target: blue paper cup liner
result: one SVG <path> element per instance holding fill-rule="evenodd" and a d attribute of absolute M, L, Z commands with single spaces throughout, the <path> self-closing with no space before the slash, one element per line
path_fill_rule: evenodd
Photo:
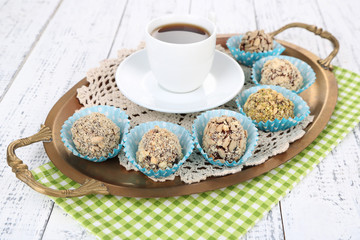
<path fill-rule="evenodd" d="M 280 93 L 285 97 L 290 100 L 294 103 L 294 118 L 290 118 L 286 119 L 284 118 L 280 120 L 276 119 L 273 121 L 267 120 L 269 121 L 263 122 L 264 121 L 257 122 L 254 120 L 251 121 L 257 126 L 257 128 L 263 131 L 271 132 L 275 132 L 288 129 L 289 128 L 296 125 L 300 122 L 306 117 L 310 114 L 310 109 L 306 102 L 299 96 L 295 93 L 282 87 L 269 85 L 263 85 L 259 86 L 252 87 L 240 93 L 236 98 L 236 103 L 241 113 L 246 116 L 245 111 L 244 113 L 243 107 L 246 101 L 251 94 L 256 92 L 261 89 L 270 88 Z"/>
<path fill-rule="evenodd" d="M 125 133 L 127 133 L 130 126 L 127 114 L 123 111 L 118 108 L 110 106 L 102 106 L 101 105 L 82 109 L 74 114 L 65 121 L 62 127 L 60 136 L 64 144 L 74 155 L 93 162 L 102 162 L 108 159 L 116 156 L 120 151 L 123 145 L 121 139 L 125 138 L 124 137 Z M 109 153 L 107 157 L 94 158 L 90 158 L 81 154 L 78 152 L 72 139 L 71 129 L 75 121 L 82 117 L 83 117 L 92 113 L 101 113 L 114 122 L 120 129 L 120 142 L 117 147 L 113 151 L 112 153 Z"/>
<path fill-rule="evenodd" d="M 195 120 L 192 126 L 192 135 L 194 139 L 196 145 L 198 149 L 204 158 L 212 164 L 222 166 L 232 167 L 240 165 L 246 162 L 252 154 L 257 144 L 258 138 L 258 131 L 257 129 L 250 119 L 240 113 L 224 109 L 217 110 L 213 110 L 205 112 L 198 116 Z M 224 116 L 223 115 L 235 117 L 238 121 L 239 120 L 242 126 L 247 132 L 248 136 L 246 146 L 246 150 L 241 158 L 231 162 L 226 161 L 223 163 L 219 161 L 215 161 L 213 158 L 209 157 L 202 147 L 203 145 L 202 141 L 203 139 L 204 130 L 207 124 L 211 118 Z"/>
<path fill-rule="evenodd" d="M 285 56 L 270 56 L 261 59 L 255 62 L 252 68 L 252 73 L 251 77 L 253 82 L 257 85 L 262 85 L 260 84 L 261 76 L 261 71 L 265 63 L 269 60 L 271 60 L 275 58 L 284 59 L 290 61 L 298 69 L 300 73 L 303 78 L 303 83 L 302 87 L 298 90 L 296 91 L 292 91 L 298 94 L 302 92 L 308 88 L 314 83 L 316 79 L 316 75 L 312 68 L 305 62 L 299 59 L 293 57 Z"/>
<path fill-rule="evenodd" d="M 191 136 L 189 132 L 184 128 L 178 125 L 172 123 L 159 121 L 154 121 L 141 124 L 132 129 L 131 129 L 129 133 L 125 135 L 124 142 L 124 148 L 125 154 L 129 161 L 138 168 L 141 172 L 150 177 L 159 178 L 168 176 L 176 172 L 179 168 L 187 159 L 191 154 L 194 148 L 194 144 Z M 139 142 L 140 142 L 144 134 L 150 130 L 155 128 L 155 126 L 166 129 L 170 131 L 175 134 L 178 138 L 182 149 L 183 157 L 178 163 L 174 164 L 172 168 L 167 168 L 164 170 L 158 169 L 160 170 L 154 171 L 153 169 L 149 170 L 140 166 L 136 160 L 136 153 L 138 149 Z"/>
<path fill-rule="evenodd" d="M 231 37 L 228 39 L 226 44 L 231 53 L 236 60 L 240 63 L 247 66 L 252 66 L 256 61 L 265 57 L 272 56 L 277 56 L 281 54 L 285 49 L 283 46 L 274 40 L 273 42 L 274 46 L 274 49 L 269 51 L 261 52 L 249 52 L 241 51 L 239 48 L 243 35 L 238 35 L 240 36 L 235 36 Z"/>

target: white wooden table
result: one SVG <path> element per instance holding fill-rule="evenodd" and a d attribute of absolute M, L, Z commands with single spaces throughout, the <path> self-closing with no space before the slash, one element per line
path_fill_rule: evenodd
<path fill-rule="evenodd" d="M 215 12 L 219 33 L 242 33 L 248 30 L 261 29 L 270 32 L 290 22 L 303 22 L 322 27 L 336 36 L 340 42 L 340 51 L 333 64 L 360 73 L 360 13 L 360 1 L 318 0 L 314 1 L 298 0 L 293 1 L 263 0 L 258 1 L 246 0 L 176 0 L 169 1 L 123 0 L 119 1 L 111 0 L 98 1 L 94 0 L 0 0 L 0 147 L 2 157 L 0 163 L 0 239 L 91 239 L 95 238 L 56 205 L 49 198 L 34 191 L 17 179 L 6 163 L 6 147 L 13 140 L 31 135 L 38 131 L 54 103 L 72 86 L 85 76 L 87 70 L 98 65 L 99 60 L 116 56 L 117 49 L 136 47 L 144 38 L 144 26 L 151 18 L 170 13 L 191 14 L 206 16 Z M 284 199 L 243 238 L 250 239 L 360 239 L 360 130 L 358 125 L 334 151 L 330 154 Z M 330 43 L 304 30 L 294 29 L 280 34 L 278 38 L 300 45 L 324 58 L 333 48 Z M 32 169 L 49 161 L 41 143 L 17 151 L 20 157 Z"/>

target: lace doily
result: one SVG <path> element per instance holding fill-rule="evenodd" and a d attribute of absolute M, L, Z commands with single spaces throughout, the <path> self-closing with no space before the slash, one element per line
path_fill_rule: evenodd
<path fill-rule="evenodd" d="M 121 93 L 116 85 L 115 78 L 116 70 L 121 61 L 134 52 L 144 47 L 143 43 L 135 50 L 123 49 L 119 51 L 117 59 L 108 59 L 101 62 L 99 67 L 89 70 L 86 76 L 90 86 L 83 86 L 77 90 L 77 97 L 82 105 L 86 107 L 97 105 L 111 105 L 122 109 L 128 114 L 131 127 L 135 126 L 142 123 L 152 121 L 166 121 L 175 123 L 184 127 L 190 131 L 194 120 L 199 113 L 178 114 L 162 113 L 144 108 L 130 101 Z M 290 143 L 295 141 L 304 135 L 306 126 L 313 121 L 313 116 L 309 116 L 299 124 L 287 130 L 273 133 L 259 131 L 259 141 L 253 155 L 244 165 L 245 166 L 252 166 L 261 164 L 271 157 L 287 150 Z M 208 177 L 215 176 L 222 176 L 235 173 L 241 171 L 243 166 L 234 167 L 233 168 L 216 166 L 208 163 L 201 155 L 197 148 L 175 174 L 163 179 L 157 179 L 151 178 L 155 181 L 160 181 L 173 180 L 177 175 L 184 183 L 194 183 L 204 180 Z M 119 155 L 119 163 L 128 170 L 133 170 L 138 171 L 127 159 L 123 151 Z M 253 86 L 250 79 L 250 68 L 242 66 L 245 74 L 245 89 Z M 238 111 L 235 101 L 232 100 L 227 103 L 218 107 Z M 217 49 L 227 53 L 224 48 L 218 45 Z"/>

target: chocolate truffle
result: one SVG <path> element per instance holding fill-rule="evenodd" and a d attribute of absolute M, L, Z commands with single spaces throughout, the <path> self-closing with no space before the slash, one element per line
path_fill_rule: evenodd
<path fill-rule="evenodd" d="M 223 115 L 224 116 L 211 118 L 207 124 L 204 130 L 203 141 L 203 148 L 209 157 L 214 159 L 214 162 L 218 160 L 223 163 L 226 161 L 230 162 L 236 161 L 240 159 L 244 153 L 246 149 L 247 135 L 247 131 L 243 129 L 241 123 L 234 117 L 227 116 Z"/>
<path fill-rule="evenodd" d="M 247 32 L 242 38 L 239 47 L 241 51 L 252 52 L 263 52 L 273 50 L 274 46 L 272 37 L 264 32 L 264 30 L 258 30 L 251 32 Z"/>
<path fill-rule="evenodd" d="M 136 154 L 136 160 L 140 166 L 148 170 L 152 169 L 156 171 L 160 169 L 164 171 L 167 167 L 172 168 L 174 164 L 178 163 L 183 157 L 179 140 L 175 134 L 166 129 L 160 128 L 156 125 L 155 128 L 148 131 L 142 138 L 139 144 L 138 150 Z"/>
<path fill-rule="evenodd" d="M 75 121 L 71 129 L 72 139 L 78 152 L 81 154 L 90 158 L 94 158 L 107 157 L 110 152 L 111 154 L 116 147 L 117 149 L 120 139 L 120 128 L 103 114 L 99 113 L 90 113 L 92 114 L 82 117 Z"/>
<path fill-rule="evenodd" d="M 280 93 L 274 90 L 269 88 L 265 89 L 261 89 L 254 93 L 249 96 L 243 107 L 244 111 L 248 117 L 257 122 L 263 121 L 264 122 L 269 121 L 267 120 L 273 121 L 277 119 L 281 120 L 283 118 L 287 119 L 290 117 L 294 117 L 294 106 L 293 102 L 286 98 Z"/>
<path fill-rule="evenodd" d="M 261 72 L 261 79 L 260 83 L 267 85 L 275 85 L 279 86 L 295 91 L 299 90 L 303 84 L 303 80 L 302 76 L 297 68 L 289 61 L 284 59 L 275 58 L 267 61 L 264 65 Z"/>

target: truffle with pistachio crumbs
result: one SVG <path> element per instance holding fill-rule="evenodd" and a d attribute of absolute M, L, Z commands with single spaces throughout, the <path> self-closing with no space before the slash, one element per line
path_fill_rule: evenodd
<path fill-rule="evenodd" d="M 274 90 L 269 88 L 264 88 L 266 89 L 261 89 L 254 93 L 249 96 L 243 107 L 245 114 L 253 120 L 257 122 L 263 121 L 264 122 L 269 121 L 267 120 L 273 121 L 276 119 L 280 120 L 284 118 L 287 119 L 290 117 L 294 118 L 294 103 L 290 100 L 285 97 L 280 93 Z"/>

